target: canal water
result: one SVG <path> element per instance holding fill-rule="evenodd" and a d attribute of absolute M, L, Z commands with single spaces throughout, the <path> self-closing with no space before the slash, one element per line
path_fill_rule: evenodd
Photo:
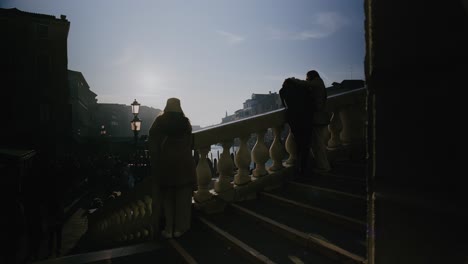
<path fill-rule="evenodd" d="M 213 162 L 215 158 L 218 162 L 220 156 L 223 152 L 223 147 L 219 145 L 211 145 L 211 150 L 208 152 L 208 156 L 207 157 Z M 230 154 L 232 154 L 236 155 L 237 152 L 239 148 L 238 146 L 232 146 L 229 150 Z M 266 167 L 268 167 L 272 165 L 272 161 L 270 158 L 266 163 Z M 253 167 L 254 169 L 254 162 L 252 161 L 250 165 L 251 170 Z"/>

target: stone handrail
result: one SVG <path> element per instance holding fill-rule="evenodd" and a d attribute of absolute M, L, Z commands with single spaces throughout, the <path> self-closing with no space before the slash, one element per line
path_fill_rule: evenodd
<path fill-rule="evenodd" d="M 117 197 L 108 199 L 102 208 L 97 209 L 95 212 L 88 216 L 88 230 L 93 237 L 98 247 L 102 245 L 118 245 L 122 243 L 135 242 L 139 242 L 151 239 L 153 237 L 152 214 L 152 208 L 151 181 L 151 177 L 146 177 L 129 192 Z"/>
<path fill-rule="evenodd" d="M 218 162 L 218 170 L 219 176 L 214 185 L 214 191 L 221 198 L 227 201 L 233 200 L 232 191 L 237 188 L 247 186 L 266 175 L 283 170 L 284 168 L 295 164 L 296 156 L 296 148 L 293 136 L 289 131 L 286 141 L 282 142 L 281 133 L 286 122 L 285 109 L 279 109 L 270 112 L 196 131 L 193 134 L 193 148 L 198 151 L 200 158 L 196 169 L 198 189 L 194 194 L 195 201 L 200 204 L 212 200 L 213 191 L 209 189 L 212 178 L 211 171 L 206 158 L 211 146 L 220 143 L 223 147 L 223 151 Z M 89 228 L 94 237 L 108 244 L 112 242 L 116 244 L 124 242 L 135 242 L 152 238 L 154 228 L 151 221 L 153 200 L 149 182 L 151 177 L 147 177 L 130 192 L 108 203 L 90 217 Z M 347 146 L 361 145 L 365 138 L 365 104 L 366 88 L 361 88 L 329 96 L 327 104 L 331 117 L 329 128 L 330 134 L 324 139 L 331 151 Z M 234 164 L 229 151 L 236 138 L 240 138 L 240 145 L 234 160 L 238 171 L 234 171 Z M 272 129 L 275 137 L 269 150 L 264 141 L 264 137 L 267 129 Z M 252 134 L 256 134 L 257 140 L 251 151 L 246 143 Z M 251 161 L 255 162 L 255 168 L 250 175 L 249 168 Z M 270 158 L 274 163 L 267 169 L 265 164 Z M 287 151 L 289 155 L 288 160 L 283 161 Z M 358 152 L 358 156 L 362 157 L 363 153 Z"/>
<path fill-rule="evenodd" d="M 218 162 L 218 169 L 219 177 L 216 181 L 214 190 L 222 197 L 222 193 L 227 193 L 237 186 L 242 186 L 269 173 L 283 169 L 285 165 L 294 165 L 296 158 L 296 148 L 293 137 L 290 131 L 284 146 L 281 140 L 281 131 L 286 121 L 285 108 L 274 111 L 196 131 L 193 135 L 194 147 L 200 154 L 197 170 L 198 189 L 195 193 L 194 198 L 198 202 L 210 201 L 212 194 L 209 189 L 211 181 L 211 172 L 206 158 L 211 145 L 220 143 L 223 147 L 223 153 Z M 366 88 L 360 88 L 329 96 L 327 104 L 328 110 L 331 114 L 331 121 L 329 127 L 330 133 L 326 139 L 329 149 L 333 150 L 357 142 L 363 142 L 365 137 L 365 102 Z M 238 170 L 233 183 L 231 183 L 234 165 L 230 157 L 229 150 L 235 138 L 240 138 L 240 145 L 235 157 L 235 162 Z M 273 131 L 275 137 L 269 151 L 264 141 L 265 133 L 270 127 Z M 247 141 L 252 133 L 256 133 L 257 141 L 251 152 L 248 148 Z M 249 166 L 252 160 L 255 162 L 255 168 L 250 177 Z M 266 169 L 265 164 L 269 159 L 273 159 L 273 165 Z M 289 154 L 289 158 L 283 165 L 283 158 L 286 150 Z"/>
<path fill-rule="evenodd" d="M 239 135 L 248 134 L 255 132 L 282 125 L 286 122 L 285 109 L 281 107 L 281 109 L 276 110 L 251 117 L 214 126 L 205 129 L 201 129 L 193 132 L 194 138 L 194 149 L 199 149 L 203 147 L 218 143 L 238 137 Z M 329 112 L 333 112 L 345 106 L 363 103 L 365 99 L 366 89 L 364 88 L 360 88 L 358 89 L 349 91 L 338 94 L 332 95 L 328 97 L 327 106 Z"/>

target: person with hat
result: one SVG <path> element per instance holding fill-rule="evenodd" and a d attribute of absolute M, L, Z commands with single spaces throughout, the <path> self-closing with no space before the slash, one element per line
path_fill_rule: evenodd
<path fill-rule="evenodd" d="M 165 225 L 162 235 L 167 238 L 178 237 L 190 229 L 191 221 L 191 208 L 193 187 L 196 181 L 195 163 L 192 156 L 192 128 L 189 119 L 185 116 L 180 104 L 180 100 L 176 98 L 169 98 L 162 114 L 157 117 L 150 128 L 148 144 L 149 146 L 151 165 L 151 171 L 153 182 L 153 216 L 155 229 L 159 231 L 159 222 L 160 212 L 164 214 Z"/>

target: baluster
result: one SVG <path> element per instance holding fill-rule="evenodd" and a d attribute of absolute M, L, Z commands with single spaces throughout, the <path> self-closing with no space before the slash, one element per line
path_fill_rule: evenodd
<path fill-rule="evenodd" d="M 141 234 L 141 238 L 146 238 L 149 233 L 146 229 L 147 221 L 147 215 L 145 207 L 145 204 L 141 199 L 137 201 L 137 204 L 140 215 L 139 218 L 139 225 L 138 227 Z"/>
<path fill-rule="evenodd" d="M 267 169 L 270 171 L 278 171 L 284 168 L 284 167 L 282 163 L 283 156 L 284 158 L 285 151 L 284 147 L 281 141 L 281 133 L 283 126 L 280 126 L 273 128 L 274 135 L 274 139 L 269 151 L 271 159 L 273 160 L 273 164 Z"/>
<path fill-rule="evenodd" d="M 139 208 L 135 201 L 131 203 L 131 207 L 133 214 L 133 220 L 131 224 L 131 231 L 134 235 L 136 239 L 139 239 L 141 234 L 140 234 L 138 229 L 141 227 L 141 223 L 140 214 Z"/>
<path fill-rule="evenodd" d="M 211 171 L 207 162 L 206 158 L 209 151 L 209 148 L 204 148 L 199 150 L 200 156 L 198 164 L 196 170 L 197 175 L 198 189 L 195 193 L 194 197 L 197 202 L 202 202 L 206 201 L 210 199 L 212 195 L 209 191 L 209 185 L 211 182 Z"/>
<path fill-rule="evenodd" d="M 152 198 L 150 196 L 146 195 L 144 197 L 144 202 L 146 206 L 146 209 L 148 213 L 147 215 L 150 216 L 152 215 Z"/>
<path fill-rule="evenodd" d="M 286 141 L 286 150 L 289 154 L 289 157 L 287 161 L 286 162 L 286 166 L 291 166 L 295 164 L 297 159 L 297 147 L 295 142 L 293 133 L 292 133 L 291 129 L 289 129 L 289 133 L 287 138 Z"/>
<path fill-rule="evenodd" d="M 220 157 L 218 162 L 218 166 L 217 168 L 219 173 L 219 177 L 215 183 L 215 191 L 219 193 L 224 192 L 233 188 L 230 178 L 232 177 L 233 171 L 233 164 L 229 151 L 231 144 L 230 142 L 223 142 L 222 144 L 223 148 L 223 152 Z"/>
<path fill-rule="evenodd" d="M 339 111 L 334 111 L 329 125 L 328 129 L 330 133 L 330 138 L 328 142 L 328 148 L 331 149 L 335 149 L 341 146 L 342 144 L 340 136 L 343 126 L 341 120 L 341 116 Z"/>
<path fill-rule="evenodd" d="M 250 135 L 245 135 L 241 137 L 240 138 L 240 144 L 239 148 L 235 157 L 236 166 L 238 167 L 238 171 L 234 178 L 234 183 L 237 185 L 243 185 L 251 181 L 251 179 L 249 176 L 249 168 L 251 161 L 251 157 L 250 152 L 247 145 L 247 141 Z"/>
<path fill-rule="evenodd" d="M 262 130 L 264 131 L 257 132 L 257 140 L 255 145 L 252 150 L 252 158 L 255 163 L 256 167 L 253 171 L 253 176 L 257 178 L 268 174 L 267 170 L 265 168 L 265 163 L 268 161 L 269 157 L 269 153 L 268 149 L 265 144 L 264 139 L 266 131 L 267 130 Z"/>
<path fill-rule="evenodd" d="M 125 205 L 124 209 L 126 216 L 126 221 L 124 227 L 124 231 L 127 236 L 129 240 L 133 240 L 133 234 L 131 234 L 131 230 L 133 221 L 133 212 L 131 208 L 127 205 Z"/>
<path fill-rule="evenodd" d="M 124 210 L 122 209 L 120 209 L 118 213 L 120 218 L 120 222 L 119 229 L 118 228 L 120 235 L 121 233 L 121 239 L 122 241 L 126 241 L 127 237 L 126 239 L 124 228 L 124 227 L 126 223 L 126 215 Z"/>
<path fill-rule="evenodd" d="M 140 215 L 140 217 L 143 221 L 146 217 L 146 211 L 144 202 L 142 200 L 138 200 L 137 203 L 138 208 Z"/>

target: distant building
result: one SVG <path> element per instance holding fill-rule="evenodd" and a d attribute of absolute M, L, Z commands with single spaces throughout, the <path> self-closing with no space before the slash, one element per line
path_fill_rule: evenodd
<path fill-rule="evenodd" d="M 97 106 L 97 101 L 96 96 L 98 95 L 91 91 L 89 86 L 82 73 L 77 71 L 68 70 L 68 78 L 70 93 L 70 102 L 72 106 L 72 125 L 73 135 L 84 137 L 91 136 L 99 134 L 98 127 L 96 126 L 95 113 Z"/>
<path fill-rule="evenodd" d="M 161 112 L 161 110 L 156 108 L 155 108 L 142 105 L 141 104 L 140 109 L 138 116 L 142 121 L 142 125 L 140 135 L 148 135 L 151 127 L 153 123 L 156 118 Z M 130 129 L 130 123 L 128 123 L 128 129 Z"/>
<path fill-rule="evenodd" d="M 327 87 L 327 94 L 330 95 L 352 90 L 360 88 L 365 86 L 365 82 L 364 80 L 356 79 L 349 79 L 347 80 L 343 80 L 341 83 L 333 82 L 331 87 Z"/>
<path fill-rule="evenodd" d="M 100 128 L 104 124 L 108 136 L 115 137 L 133 137 L 134 135 L 131 129 L 130 123 L 133 118 L 130 105 L 118 104 L 104 103 L 102 104 L 97 104 L 95 114 L 96 121 L 95 124 L 96 128 Z M 151 125 L 162 110 L 142 105 L 138 115 L 142 122 L 141 129 L 139 135 L 148 135 Z M 96 130 L 96 134 L 97 136 L 100 130 Z"/>
<path fill-rule="evenodd" d="M 67 41 L 70 23 L 63 14 L 59 19 L 49 15 L 30 13 L 21 11 L 15 8 L 9 9 L 0 9 L 0 53 L 1 91 L 2 95 L 1 112 L 5 119 L 1 121 L 5 124 L 0 131 L 0 146 L 22 147 L 36 149 L 53 155 L 67 152 L 72 135 L 71 108 L 68 85 L 67 62 Z"/>
<path fill-rule="evenodd" d="M 275 92 L 273 93 L 269 92 L 269 94 L 252 94 L 251 99 L 247 99 L 243 104 L 243 109 L 238 110 L 232 115 L 227 115 L 222 119 L 222 123 L 225 123 L 237 120 L 267 112 L 278 109 L 282 106 L 280 96 Z"/>

